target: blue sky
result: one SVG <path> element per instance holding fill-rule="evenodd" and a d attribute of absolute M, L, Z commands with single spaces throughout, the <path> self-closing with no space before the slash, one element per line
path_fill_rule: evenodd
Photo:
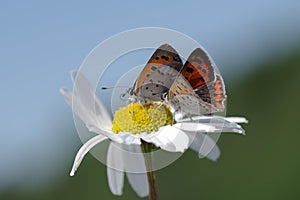
<path fill-rule="evenodd" d="M 68 165 L 73 158 L 77 146 L 71 145 L 79 142 L 76 133 L 72 134 L 64 131 L 72 128 L 72 118 L 71 111 L 57 90 L 62 86 L 72 87 L 69 75 L 70 71 L 79 67 L 83 60 L 96 45 L 107 38 L 122 31 L 134 28 L 151 26 L 169 28 L 182 32 L 193 38 L 206 48 L 226 77 L 234 79 L 256 69 L 251 67 L 266 58 L 283 54 L 299 44 L 300 26 L 300 3 L 296 0 L 274 1 L 266 0 L 239 1 L 171 1 L 167 2 L 157 1 L 50 1 L 0 1 L 0 22 L 1 26 L 0 49 L 1 64 L 0 68 L 1 110 L 1 140 L 5 141 L 0 148 L 0 190 L 9 184 L 23 186 L 21 179 L 34 176 L 47 177 L 45 170 L 50 162 L 54 166 L 69 155 Z M 57 175 L 56 168 L 52 168 L 52 173 Z M 29 180 L 26 185 L 31 185 Z"/>

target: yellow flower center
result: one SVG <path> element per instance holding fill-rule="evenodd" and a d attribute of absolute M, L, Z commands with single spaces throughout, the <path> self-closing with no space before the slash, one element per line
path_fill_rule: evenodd
<path fill-rule="evenodd" d="M 139 103 L 134 103 L 136 104 L 131 104 L 126 107 L 121 108 L 116 112 L 114 117 L 112 130 L 114 133 L 125 132 L 129 132 L 135 134 L 146 132 L 148 133 L 156 131 L 161 127 L 172 123 L 173 117 L 172 113 L 171 113 L 169 108 L 165 105 L 161 103 L 153 103 L 142 105 Z"/>

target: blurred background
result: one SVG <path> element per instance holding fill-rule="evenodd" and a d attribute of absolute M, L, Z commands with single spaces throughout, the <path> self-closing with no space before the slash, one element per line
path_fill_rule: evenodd
<path fill-rule="evenodd" d="M 73 87 L 68 72 L 79 67 L 87 55 L 98 43 L 119 32 L 138 27 L 153 26 L 169 28 L 182 32 L 195 39 L 210 53 L 225 79 L 228 97 L 227 106 L 227 114 L 245 116 L 249 119 L 250 123 L 244 126 L 247 136 L 223 134 L 218 142 L 223 154 L 217 163 L 204 159 L 198 159 L 197 153 L 189 151 L 173 164 L 157 172 L 160 196 L 164 199 L 300 199 L 299 184 L 300 168 L 299 144 L 300 138 L 298 125 L 300 106 L 299 82 L 300 70 L 300 0 L 266 0 L 210 2 L 206 1 L 163 2 L 154 0 L 149 1 L 108 2 L 94 1 L 0 1 L 0 18 L 1 26 L 0 49 L 0 88 L 2 93 L 0 100 L 1 143 L 0 148 L 0 200 L 50 199 L 139 199 L 126 182 L 123 196 L 119 197 L 113 196 L 108 188 L 105 166 L 88 154 L 75 177 L 68 176 L 74 157 L 81 144 L 75 129 L 71 110 L 58 92 L 61 86 Z M 147 61 L 149 55 L 144 58 L 137 58 Z"/>

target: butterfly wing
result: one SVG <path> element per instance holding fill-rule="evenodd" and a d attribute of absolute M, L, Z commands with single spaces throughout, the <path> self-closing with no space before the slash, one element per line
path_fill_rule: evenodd
<path fill-rule="evenodd" d="M 217 74 L 216 76 L 216 80 L 215 81 L 201 87 L 197 90 L 195 92 L 202 100 L 214 106 L 217 110 L 217 111 L 221 111 L 223 110 L 225 106 L 224 105 L 226 98 L 225 90 L 225 86 L 223 80 L 221 76 Z"/>
<path fill-rule="evenodd" d="M 169 90 L 176 77 L 182 68 L 183 66 L 182 62 L 180 57 L 174 48 L 167 44 L 163 44 L 153 54 L 144 68 L 137 79 L 134 85 L 134 92 L 140 101 L 141 100 L 156 101 L 161 100 L 161 95 Z"/>
<path fill-rule="evenodd" d="M 169 92 L 167 99 L 167 104 L 174 109 L 174 112 L 179 113 L 186 115 L 191 115 L 208 114 L 214 112 L 215 112 L 215 108 L 209 103 L 206 102 L 200 98 L 199 97 L 195 92 L 192 87 L 186 80 L 182 75 L 179 75 L 175 80 L 170 89 Z"/>
<path fill-rule="evenodd" d="M 181 73 L 190 84 L 193 89 L 199 98 L 208 103 L 212 105 L 215 109 L 220 111 L 224 109 L 224 102 L 226 99 L 225 88 L 224 83 L 221 76 L 215 72 L 215 67 L 212 60 L 204 50 L 200 48 L 196 48 L 191 54 L 188 58 L 183 68 Z"/>
<path fill-rule="evenodd" d="M 181 72 L 181 73 L 187 80 L 195 91 L 211 82 L 214 82 L 216 77 L 215 78 L 215 73 L 213 64 L 212 64 L 211 60 L 206 52 L 200 48 L 197 48 L 191 53 L 186 62 Z"/>
<path fill-rule="evenodd" d="M 221 111 L 224 109 L 224 102 L 226 98 L 224 83 L 220 75 L 216 74 L 215 69 L 213 63 L 208 55 L 205 51 L 200 48 L 197 48 L 191 53 L 183 67 L 181 73 L 184 79 L 179 76 L 171 87 L 168 97 L 172 105 L 175 109 L 190 115 L 197 114 L 208 114 Z M 187 95 L 186 90 L 189 91 Z M 179 105 L 174 105 L 177 103 Z"/>
<path fill-rule="evenodd" d="M 137 96 L 139 100 L 145 103 L 149 101 L 162 101 L 163 99 L 163 95 L 168 93 L 168 92 L 176 77 L 178 76 L 179 72 L 173 68 L 180 67 L 182 67 L 182 63 L 174 62 L 167 65 L 161 65 L 145 80 L 143 82 L 141 86 L 138 91 Z"/>

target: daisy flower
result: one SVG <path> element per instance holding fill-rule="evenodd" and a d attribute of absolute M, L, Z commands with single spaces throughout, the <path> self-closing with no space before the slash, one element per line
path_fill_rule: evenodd
<path fill-rule="evenodd" d="M 197 152 L 202 156 L 214 161 L 220 156 L 220 151 L 214 140 L 206 133 L 217 132 L 231 132 L 244 135 L 245 131 L 236 123 L 247 123 L 246 118 L 234 117 L 230 118 L 211 116 L 207 117 L 201 116 L 192 119 L 194 121 L 182 120 L 172 124 L 173 116 L 168 107 L 160 103 L 153 103 L 145 105 L 135 104 L 131 104 L 126 107 L 121 108 L 116 112 L 113 120 L 103 104 L 95 93 L 84 75 L 77 71 L 73 71 L 71 74 L 74 84 L 73 93 L 65 88 L 61 88 L 60 91 L 67 103 L 71 106 L 73 111 L 83 122 L 90 132 L 98 134 L 89 140 L 79 149 L 69 176 L 73 176 L 84 157 L 94 146 L 106 140 L 110 141 L 106 160 L 108 181 L 111 192 L 115 195 L 122 195 L 125 173 L 130 184 L 134 190 L 140 197 L 144 197 L 152 193 L 151 189 L 155 183 L 155 179 L 154 174 L 150 172 L 155 170 L 155 166 L 151 165 L 152 153 L 154 148 L 163 150 L 169 152 L 183 152 L 189 148 Z"/>

